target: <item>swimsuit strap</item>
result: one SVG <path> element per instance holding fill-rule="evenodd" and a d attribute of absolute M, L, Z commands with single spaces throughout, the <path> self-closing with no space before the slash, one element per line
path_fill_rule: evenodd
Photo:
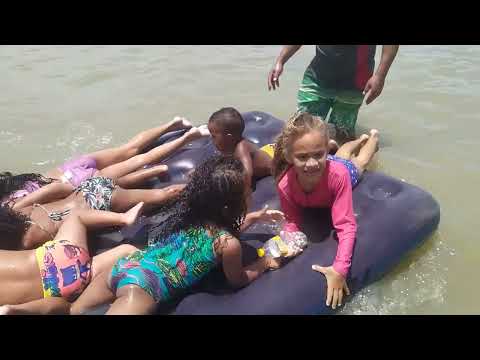
<path fill-rule="evenodd" d="M 50 212 L 44 207 L 40 204 L 36 203 L 32 205 L 35 209 L 37 207 L 42 209 L 52 221 L 54 221 L 58 222 L 63 220 L 63 216 L 64 217 L 70 214 L 71 210 L 72 209 L 66 209 L 62 211 L 58 212 L 53 211 L 51 212 Z"/>
<path fill-rule="evenodd" d="M 54 235 L 51 233 L 41 225 L 33 221 L 29 220 L 27 220 L 26 223 L 33 225 L 35 225 L 39 227 L 39 228 L 50 236 L 51 240 L 55 239 L 54 238 Z"/>
<path fill-rule="evenodd" d="M 217 238 L 221 237 L 225 235 L 229 236 L 229 235 L 231 236 L 229 232 L 225 230 L 219 230 L 216 234 L 216 238 Z"/>
<path fill-rule="evenodd" d="M 43 210 L 47 215 L 50 220 L 55 222 L 62 221 L 64 216 L 68 215 L 71 211 L 71 209 L 67 209 L 60 212 L 48 212 L 48 210 L 43 206 L 41 204 L 35 203 L 34 205 L 33 203 L 33 208 L 39 208 Z M 48 234 L 52 240 L 53 240 L 55 236 L 40 224 L 35 222 L 31 220 L 25 222 L 27 222 L 27 223 L 38 226 L 41 230 Z"/>

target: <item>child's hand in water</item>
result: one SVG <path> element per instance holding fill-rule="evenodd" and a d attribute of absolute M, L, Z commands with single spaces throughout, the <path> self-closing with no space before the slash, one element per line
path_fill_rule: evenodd
<path fill-rule="evenodd" d="M 346 282 L 345 278 L 334 269 L 333 266 L 326 267 L 322 267 L 318 265 L 312 265 L 312 269 L 319 272 L 323 273 L 325 275 L 327 282 L 327 294 L 326 305 L 329 306 L 331 305 L 334 310 L 337 305 L 341 307 L 344 295 L 344 291 L 346 295 L 351 295 Z"/>

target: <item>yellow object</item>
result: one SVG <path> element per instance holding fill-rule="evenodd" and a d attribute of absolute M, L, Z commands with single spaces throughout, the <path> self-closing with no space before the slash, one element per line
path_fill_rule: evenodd
<path fill-rule="evenodd" d="M 274 240 L 277 244 L 281 253 L 282 256 L 284 256 L 288 254 L 288 247 L 283 241 L 280 237 L 281 236 L 276 236 L 271 239 Z"/>
<path fill-rule="evenodd" d="M 44 249 L 48 246 L 50 246 L 54 245 L 54 241 L 48 241 L 41 246 L 36 249 L 35 252 L 37 263 L 40 269 L 40 273 L 44 268 L 45 266 L 44 264 L 44 260 L 46 249 Z M 45 298 L 52 297 L 52 290 L 50 289 L 45 289 L 45 288 L 42 283 L 43 293 L 43 297 Z"/>
<path fill-rule="evenodd" d="M 281 256 L 284 256 L 288 254 L 288 247 L 283 241 L 279 235 L 273 237 L 268 241 L 274 241 L 278 247 Z M 260 257 L 264 257 L 265 255 L 265 250 L 264 248 L 261 248 L 257 249 L 257 255 Z"/>
<path fill-rule="evenodd" d="M 266 153 L 272 158 L 274 157 L 275 148 L 275 144 L 267 144 L 260 148 L 260 150 Z"/>

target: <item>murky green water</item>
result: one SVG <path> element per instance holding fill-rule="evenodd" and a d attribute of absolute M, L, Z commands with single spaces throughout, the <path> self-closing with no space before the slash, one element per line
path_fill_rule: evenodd
<path fill-rule="evenodd" d="M 276 46 L 170 46 L 0 46 L 0 137 L 1 169 L 15 171 L 43 171 L 74 155 L 122 143 L 138 131 L 168 120 L 177 114 L 185 115 L 198 124 L 204 123 L 212 112 L 223 106 L 236 106 L 240 111 L 263 110 L 285 120 L 295 109 L 297 88 L 304 70 L 314 53 L 314 46 L 305 46 L 286 66 L 279 92 L 267 92 L 266 75 L 280 47 Z M 476 286 L 480 260 L 480 245 L 474 224 L 479 212 L 480 163 L 477 158 L 479 121 L 477 110 L 480 99 L 480 68 L 476 64 L 480 54 L 480 46 L 402 46 L 389 74 L 383 94 L 372 104 L 361 109 L 358 129 L 365 130 L 375 127 L 381 131 L 381 150 L 374 165 L 376 169 L 419 186 L 432 193 L 441 205 L 442 215 L 439 230 L 420 248 L 410 255 L 385 278 L 356 295 L 341 313 L 355 314 L 480 314 L 480 289 Z"/>

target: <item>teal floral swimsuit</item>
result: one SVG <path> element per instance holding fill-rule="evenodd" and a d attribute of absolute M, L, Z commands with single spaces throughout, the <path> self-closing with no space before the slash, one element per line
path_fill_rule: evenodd
<path fill-rule="evenodd" d="M 129 256 L 119 259 L 112 268 L 110 287 L 114 294 L 119 288 L 131 284 L 139 286 L 157 302 L 169 300 L 181 291 L 191 287 L 202 278 L 216 266 L 216 258 L 213 247 L 214 240 L 227 233 L 221 230 L 213 237 L 208 234 L 205 228 L 193 228 L 170 235 L 165 241 L 150 244 L 146 249 L 137 251 Z"/>

